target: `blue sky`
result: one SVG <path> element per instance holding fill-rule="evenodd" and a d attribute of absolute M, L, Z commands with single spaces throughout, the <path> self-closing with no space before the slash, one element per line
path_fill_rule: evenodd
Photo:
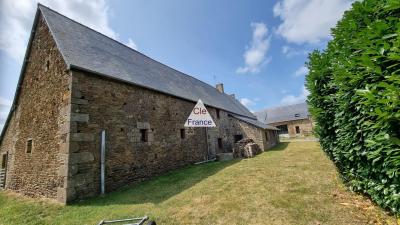
<path fill-rule="evenodd" d="M 161 62 L 210 84 L 223 83 L 227 93 L 234 93 L 238 99 L 253 112 L 264 108 L 304 101 L 307 95 L 304 85 L 304 79 L 307 71 L 304 67 L 308 52 L 314 49 L 323 49 L 330 37 L 329 30 L 341 17 L 344 11 L 350 7 L 352 1 L 344 0 L 289 0 L 267 1 L 233 1 L 223 0 L 181 1 L 177 0 L 161 1 L 150 0 L 144 1 L 114 1 L 46 0 L 40 2 L 131 47 Z M 0 4 L 0 130 L 7 115 L 14 94 L 36 7 L 36 1 L 4 0 Z"/>

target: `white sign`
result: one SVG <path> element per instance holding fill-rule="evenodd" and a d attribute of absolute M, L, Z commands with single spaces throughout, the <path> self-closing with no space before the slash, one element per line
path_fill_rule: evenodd
<path fill-rule="evenodd" d="M 193 109 L 186 122 L 184 126 L 187 127 L 214 127 L 216 126 L 209 113 L 204 105 L 200 99 L 199 99 L 197 103 Z"/>

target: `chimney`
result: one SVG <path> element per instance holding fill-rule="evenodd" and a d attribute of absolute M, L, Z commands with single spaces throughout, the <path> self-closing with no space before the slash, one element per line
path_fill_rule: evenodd
<path fill-rule="evenodd" d="M 218 83 L 217 85 L 216 83 L 216 88 L 220 93 L 224 93 L 224 90 L 223 83 Z"/>

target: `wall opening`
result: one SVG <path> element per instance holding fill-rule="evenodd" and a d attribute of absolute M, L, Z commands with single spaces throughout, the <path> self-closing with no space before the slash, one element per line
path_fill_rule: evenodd
<path fill-rule="evenodd" d="M 181 139 L 185 139 L 185 129 L 180 129 L 180 135 Z"/>
<path fill-rule="evenodd" d="M 223 148 L 222 139 L 223 138 L 218 138 L 217 140 L 218 144 L 218 148 L 221 149 Z"/>
<path fill-rule="evenodd" d="M 236 143 L 243 139 L 243 135 L 239 134 L 238 135 L 234 135 L 234 143 Z"/>
<path fill-rule="evenodd" d="M 285 125 L 281 125 L 277 126 L 275 126 L 279 129 L 278 134 L 288 134 L 288 128 L 286 124 Z"/>
<path fill-rule="evenodd" d="M 7 166 L 8 154 L 6 153 L 2 155 L 1 160 L 0 177 L 0 189 L 4 189 L 5 188 L 6 174 L 7 174 L 6 172 Z"/>
<path fill-rule="evenodd" d="M 147 129 L 140 129 L 140 138 L 141 142 L 148 142 L 148 133 Z"/>
<path fill-rule="evenodd" d="M 299 126 L 295 126 L 296 132 L 296 134 L 300 134 L 300 127 Z"/>
<path fill-rule="evenodd" d="M 216 110 L 217 119 L 220 119 L 220 111 L 221 110 L 217 109 Z"/>
<path fill-rule="evenodd" d="M 45 69 L 46 73 L 49 69 L 50 65 L 50 61 L 48 60 L 46 60 L 45 67 Z"/>
<path fill-rule="evenodd" d="M 26 149 L 26 153 L 32 153 L 33 144 L 33 140 L 32 139 L 28 139 L 27 142 Z"/>
<path fill-rule="evenodd" d="M 266 142 L 267 141 L 269 141 L 268 132 L 269 131 L 265 131 Z"/>

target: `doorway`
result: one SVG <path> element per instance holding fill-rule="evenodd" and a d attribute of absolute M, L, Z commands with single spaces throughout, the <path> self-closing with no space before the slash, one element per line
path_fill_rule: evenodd
<path fill-rule="evenodd" d="M 8 153 L 6 153 L 1 155 L 1 159 L 0 174 L 0 189 L 4 189 L 5 188 L 6 174 L 8 159 Z"/>
<path fill-rule="evenodd" d="M 295 126 L 296 134 L 300 134 L 300 127 L 299 126 Z"/>

